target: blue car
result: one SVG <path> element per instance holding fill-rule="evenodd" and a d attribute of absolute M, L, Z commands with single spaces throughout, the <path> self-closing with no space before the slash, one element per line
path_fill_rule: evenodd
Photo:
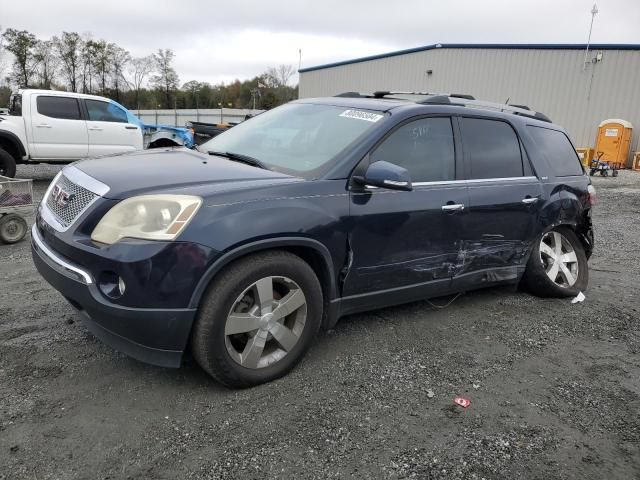
<path fill-rule="evenodd" d="M 296 365 L 308 349 L 320 328 L 331 328 L 343 315 L 506 283 L 519 284 L 540 296 L 572 296 L 587 288 L 588 260 L 593 248 L 591 213 L 596 194 L 566 133 L 544 115 L 525 108 L 477 101 L 467 95 L 406 94 L 379 92 L 370 95 L 348 93 L 335 97 L 293 101 L 242 123 L 194 149 L 158 149 L 83 161 L 68 166 L 53 180 L 39 208 L 32 232 L 33 259 L 41 275 L 81 313 L 89 330 L 107 344 L 143 362 L 177 368 L 188 351 L 213 378 L 230 387 L 247 387 L 279 378 Z"/>

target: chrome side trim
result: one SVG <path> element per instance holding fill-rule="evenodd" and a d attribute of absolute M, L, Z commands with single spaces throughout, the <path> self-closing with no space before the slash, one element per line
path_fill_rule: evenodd
<path fill-rule="evenodd" d="M 507 177 L 495 178 L 479 179 L 457 180 L 444 181 L 422 182 L 412 182 L 413 187 L 417 186 L 447 185 L 461 184 L 480 183 L 490 182 L 491 183 L 522 181 L 524 180 L 529 181 L 537 180 L 537 177 L 533 176 L 524 176 L 522 177 Z"/>
<path fill-rule="evenodd" d="M 65 177 L 72 182 L 88 190 L 97 195 L 102 196 L 106 195 L 109 191 L 110 187 L 88 175 L 73 165 L 71 165 L 63 169 L 63 173 Z"/>
<path fill-rule="evenodd" d="M 31 232 L 33 241 L 37 249 L 47 256 L 50 260 L 64 269 L 82 277 L 87 285 L 94 283 L 92 277 L 85 271 L 68 263 L 60 258 L 47 247 L 40 236 L 35 223 Z"/>
<path fill-rule="evenodd" d="M 508 177 L 498 178 L 478 179 L 474 179 L 464 180 L 468 183 L 473 183 L 494 182 L 510 182 L 528 180 L 526 181 L 537 180 L 537 177 L 533 176 L 523 176 L 521 177 Z"/>
<path fill-rule="evenodd" d="M 421 182 L 412 182 L 412 186 L 416 187 L 417 186 L 428 186 L 449 185 L 464 184 L 468 181 L 464 180 L 452 180 L 448 181 L 443 181 Z"/>

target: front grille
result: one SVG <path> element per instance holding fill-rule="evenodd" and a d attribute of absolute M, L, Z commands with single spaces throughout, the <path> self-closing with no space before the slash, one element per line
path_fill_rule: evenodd
<path fill-rule="evenodd" d="M 72 182 L 63 175 L 61 175 L 56 185 L 64 192 L 69 195 L 69 199 L 66 203 L 57 201 L 51 193 L 46 200 L 47 207 L 56 218 L 65 228 L 69 227 L 84 210 L 96 199 L 97 195 L 79 185 Z M 56 190 L 53 188 L 52 193 Z"/>

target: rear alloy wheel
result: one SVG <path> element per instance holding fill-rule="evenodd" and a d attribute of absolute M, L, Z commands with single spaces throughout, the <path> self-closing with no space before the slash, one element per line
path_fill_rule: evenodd
<path fill-rule="evenodd" d="M 543 235 L 539 247 L 539 256 L 546 273 L 550 280 L 560 287 L 565 288 L 570 288 L 575 284 L 578 278 L 579 268 L 577 256 L 573 247 L 566 237 L 557 231 L 550 231 Z"/>
<path fill-rule="evenodd" d="M 321 286 L 312 268 L 300 257 L 284 251 L 270 251 L 247 256 L 235 262 L 216 275 L 202 301 L 194 327 L 191 342 L 193 355 L 200 366 L 218 381 L 230 387 L 247 387 L 270 381 L 284 375 L 296 365 L 310 346 L 320 326 L 323 310 L 323 298 Z"/>
<path fill-rule="evenodd" d="M 582 245 L 573 231 L 568 228 L 559 227 L 544 233 L 533 249 L 522 281 L 534 294 L 542 296 L 559 297 L 572 296 L 585 289 L 588 283 L 588 267 L 586 255 Z"/>

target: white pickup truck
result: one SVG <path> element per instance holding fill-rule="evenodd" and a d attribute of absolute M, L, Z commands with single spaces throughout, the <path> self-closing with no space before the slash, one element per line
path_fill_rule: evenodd
<path fill-rule="evenodd" d="M 14 177 L 17 163 L 65 163 L 84 158 L 128 152 L 142 149 L 183 145 L 189 147 L 194 146 L 192 130 L 184 128 L 144 124 L 134 115 L 118 103 L 103 97 L 61 91 L 24 89 L 11 96 L 8 114 L 0 114 L 0 175 Z"/>

